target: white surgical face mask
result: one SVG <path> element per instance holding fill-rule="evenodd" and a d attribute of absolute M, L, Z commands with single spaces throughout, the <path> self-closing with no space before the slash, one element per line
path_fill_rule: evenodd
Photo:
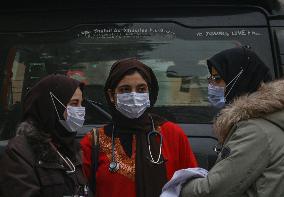
<path fill-rule="evenodd" d="M 67 106 L 67 117 L 66 122 L 67 124 L 73 132 L 77 131 L 80 128 L 82 128 L 85 120 L 85 107 L 79 107 Z"/>
<path fill-rule="evenodd" d="M 67 106 L 67 109 L 65 106 L 54 94 L 50 92 L 51 97 L 60 123 L 70 132 L 77 132 L 78 129 L 83 127 L 83 126 L 85 119 L 85 107 L 79 107 Z M 61 120 L 57 109 L 53 99 L 54 97 L 67 111 L 67 116 L 66 120 Z"/>
<path fill-rule="evenodd" d="M 223 108 L 225 106 L 225 102 L 226 102 L 224 94 L 225 90 L 225 87 L 216 86 L 212 84 L 208 84 L 208 99 L 211 104 L 215 107 L 219 108 Z"/>
<path fill-rule="evenodd" d="M 140 93 L 133 92 L 129 93 L 117 94 L 117 96 L 116 109 L 125 116 L 131 119 L 139 118 L 145 111 L 148 107 L 150 107 L 149 93 Z"/>

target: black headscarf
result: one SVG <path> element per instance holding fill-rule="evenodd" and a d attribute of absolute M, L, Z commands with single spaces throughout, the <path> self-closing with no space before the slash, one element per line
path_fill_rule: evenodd
<path fill-rule="evenodd" d="M 236 47 L 238 48 L 233 48 L 222 51 L 211 58 L 207 61 L 208 68 L 211 73 L 211 67 L 214 67 L 225 82 L 227 86 L 237 75 L 243 68 L 243 72 L 238 79 L 230 92 L 226 98 L 226 103 L 231 103 L 233 99 L 244 94 L 255 92 L 259 87 L 262 82 L 267 82 L 272 80 L 271 73 L 270 75 L 269 69 L 263 62 L 256 54 L 256 53 L 249 49 L 245 47 Z M 225 96 L 228 91 L 234 83 L 233 83 L 226 88 Z"/>
<path fill-rule="evenodd" d="M 153 117 L 155 126 L 156 128 L 162 124 L 166 120 L 154 114 L 150 114 L 150 111 L 157 99 L 159 86 L 156 78 L 151 68 L 133 58 L 129 59 L 124 59 L 116 62 L 112 66 L 104 89 L 106 98 L 113 118 L 114 130 L 115 136 L 120 138 L 120 141 L 125 151 L 129 156 L 132 154 L 131 147 L 133 134 L 136 136 L 136 154 L 135 169 L 136 191 L 137 197 L 156 197 L 160 195 L 162 188 L 167 181 L 165 164 L 163 163 L 159 165 L 151 163 L 146 157 L 150 157 L 148 150 L 147 139 L 147 133 L 152 131 L 152 123 L 149 114 Z M 146 110 L 143 115 L 136 119 L 130 119 L 123 115 L 115 108 L 115 104 L 111 102 L 108 93 L 108 89 L 114 90 L 122 78 L 133 70 L 137 71 L 144 79 L 147 82 L 149 90 L 149 98 L 151 107 Z M 159 153 L 159 144 L 157 140 L 151 138 L 151 147 L 153 156 L 156 160 Z M 107 135 L 111 135 L 112 129 L 112 125 L 107 125 L 105 128 Z"/>
<path fill-rule="evenodd" d="M 72 133 L 68 131 L 59 123 L 57 114 L 51 98 L 50 93 L 51 92 L 66 106 L 78 87 L 83 88 L 83 84 L 76 80 L 67 77 L 63 75 L 53 74 L 40 80 L 27 94 L 24 99 L 23 106 L 23 114 L 22 121 L 32 121 L 39 130 L 44 132 L 48 136 L 49 136 L 54 143 L 63 149 L 65 153 L 72 157 L 75 151 L 73 150 L 74 146 L 75 133 Z M 59 102 L 54 99 L 55 104 L 59 113 L 60 119 L 64 120 L 63 114 L 65 109 Z"/>

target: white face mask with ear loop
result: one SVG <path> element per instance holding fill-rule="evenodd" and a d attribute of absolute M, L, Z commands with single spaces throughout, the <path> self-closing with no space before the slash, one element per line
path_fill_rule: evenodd
<path fill-rule="evenodd" d="M 244 71 L 242 67 L 240 71 L 226 86 L 226 87 L 220 87 L 215 85 L 209 84 L 208 85 L 208 99 L 210 103 L 214 106 L 218 108 L 222 108 L 225 106 L 226 100 L 227 97 L 235 85 L 239 78 L 243 72 Z M 226 95 L 224 95 L 225 91 L 225 88 L 226 88 L 232 84 L 231 88 L 229 90 Z"/>
<path fill-rule="evenodd" d="M 77 132 L 78 129 L 83 127 L 83 126 L 85 119 L 85 107 L 77 107 L 69 106 L 65 107 L 65 105 L 51 92 L 50 91 L 50 95 L 54 106 L 58 117 L 59 122 L 65 127 L 65 129 L 69 131 L 70 132 Z M 64 120 L 60 119 L 60 117 L 53 98 L 54 98 L 65 108 L 67 112 L 67 116 L 66 120 Z"/>
<path fill-rule="evenodd" d="M 125 116 L 131 119 L 139 118 L 145 111 L 148 107 L 150 107 L 149 93 L 142 93 L 130 92 L 132 93 L 127 93 L 117 94 L 117 96 L 116 109 Z"/>

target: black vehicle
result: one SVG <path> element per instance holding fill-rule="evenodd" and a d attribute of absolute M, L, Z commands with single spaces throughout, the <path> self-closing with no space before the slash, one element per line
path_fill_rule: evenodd
<path fill-rule="evenodd" d="M 129 57 L 137 57 L 143 62 L 152 67 L 159 80 L 160 92 L 155 111 L 172 121 L 177 122 L 185 131 L 201 166 L 208 169 L 215 163 L 216 153 L 212 150 L 218 142 L 211 129 L 212 120 L 216 112 L 209 104 L 207 98 L 207 72 L 206 59 L 218 52 L 228 48 L 247 45 L 253 49 L 270 68 L 275 78 L 281 77 L 283 73 L 284 57 L 284 15 L 282 8 L 283 4 L 282 0 L 269 2 L 253 1 L 201 1 L 184 3 L 171 1 L 159 1 L 155 3 L 146 1 L 119 2 L 111 1 L 105 3 L 94 1 L 78 1 L 78 3 L 59 2 L 55 3 L 47 2 L 40 5 L 17 5 L 0 9 L 0 143 L 2 151 L 8 140 L 15 135 L 15 129 L 20 119 L 21 109 L 21 101 L 29 89 L 42 77 L 52 73 L 61 73 L 77 79 L 86 83 L 86 96 L 87 115 L 86 125 L 78 134 L 79 139 L 92 127 L 101 125 L 110 121 L 107 113 L 106 103 L 103 93 L 103 88 L 109 69 L 113 62 L 119 59 Z"/>

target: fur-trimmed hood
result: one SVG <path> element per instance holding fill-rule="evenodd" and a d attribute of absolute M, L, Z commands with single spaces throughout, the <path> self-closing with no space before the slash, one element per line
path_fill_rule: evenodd
<path fill-rule="evenodd" d="M 279 80 L 264 84 L 255 92 L 249 95 L 245 95 L 238 98 L 231 104 L 225 107 L 220 113 L 213 125 L 214 132 L 215 132 L 220 142 L 221 143 L 225 143 L 224 142 L 230 131 L 233 126 L 237 123 L 241 121 L 250 119 L 255 118 L 264 117 L 277 112 L 284 110 L 284 79 Z"/>
<path fill-rule="evenodd" d="M 59 160 L 58 156 L 54 150 L 53 150 L 49 144 L 49 141 L 51 141 L 51 139 L 48 134 L 36 128 L 36 126 L 30 121 L 23 121 L 18 127 L 16 133 L 17 135 L 21 135 L 26 137 L 27 141 L 31 148 L 33 153 L 34 153 L 35 159 L 37 161 L 39 160 L 52 162 L 57 161 Z"/>

